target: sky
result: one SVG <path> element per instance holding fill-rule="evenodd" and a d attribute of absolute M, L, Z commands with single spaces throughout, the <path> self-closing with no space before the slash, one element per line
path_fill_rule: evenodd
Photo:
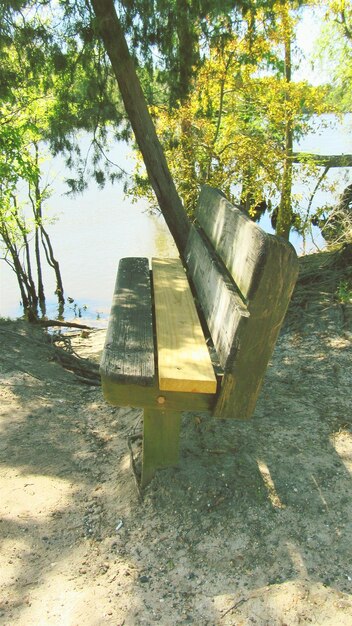
<path fill-rule="evenodd" d="M 303 18 L 297 28 L 297 47 L 304 53 L 299 53 L 298 57 L 300 61 L 300 68 L 295 74 L 295 79 L 307 80 L 315 86 L 328 81 L 328 77 L 321 67 L 318 63 L 313 63 L 312 57 L 315 45 L 320 33 L 324 11 L 320 8 L 314 7 L 305 7 L 303 10 Z"/>

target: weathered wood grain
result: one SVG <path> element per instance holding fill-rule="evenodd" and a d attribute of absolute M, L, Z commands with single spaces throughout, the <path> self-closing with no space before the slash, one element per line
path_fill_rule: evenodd
<path fill-rule="evenodd" d="M 216 395 L 214 394 L 161 391 L 156 381 L 153 386 L 143 387 L 138 384 L 128 384 L 116 381 L 102 374 L 102 387 L 105 400 L 115 406 L 130 406 L 143 409 L 143 450 L 141 488 L 145 487 L 154 476 L 156 469 L 176 465 L 178 461 L 179 451 L 180 425 L 182 411 L 205 411 L 212 412 L 215 403 Z"/>
<path fill-rule="evenodd" d="M 101 374 L 118 381 L 143 385 L 150 385 L 154 384 L 155 369 L 153 331 L 151 285 L 148 258 L 125 258 L 120 261 L 102 359 L 100 367 Z"/>
<path fill-rule="evenodd" d="M 191 291 L 181 261 L 177 259 L 152 259 L 157 345 L 159 384 L 160 390 L 201 393 L 216 393 L 217 383 Z"/>
<path fill-rule="evenodd" d="M 242 419 L 249 417 L 253 414 L 269 361 L 273 353 L 275 346 L 298 274 L 298 261 L 294 249 L 283 240 L 276 237 L 270 237 L 267 253 L 262 266 L 260 279 L 253 297 L 247 304 L 251 316 L 247 319 L 242 319 L 237 329 L 236 336 L 225 367 L 225 373 L 215 412 L 219 417 L 234 417 Z"/>
<path fill-rule="evenodd" d="M 136 383 L 130 384 L 123 383 L 106 376 L 102 373 L 102 389 L 105 400 L 114 406 L 126 407 L 145 408 L 163 412 L 166 410 L 175 411 L 212 411 L 215 405 L 216 398 L 215 394 L 181 392 L 167 391 L 160 391 L 157 380 L 152 386 L 144 387 Z"/>
<path fill-rule="evenodd" d="M 203 313 L 219 358 L 220 364 L 225 367 L 229 354 L 232 349 L 235 334 L 241 319 L 249 317 L 249 312 L 233 282 L 215 254 L 213 249 L 202 234 L 201 230 L 192 225 L 186 251 L 186 258 L 188 271 L 195 288 L 199 305 Z"/>
<path fill-rule="evenodd" d="M 141 479 L 141 487 L 144 488 L 153 478 L 157 469 L 174 466 L 178 464 L 179 456 L 179 449 L 181 413 L 169 410 L 156 412 L 152 410 L 144 409 L 143 426 L 142 474 Z"/>
<path fill-rule="evenodd" d="M 224 264 L 247 303 L 249 317 L 234 315 L 230 323 L 233 330 L 231 344 L 224 348 L 223 354 L 227 357 L 224 366 L 225 371 L 214 414 L 221 417 L 249 418 L 253 413 L 269 361 L 272 355 L 296 280 L 298 272 L 298 262 L 296 254 L 292 246 L 280 238 L 267 234 L 237 208 L 230 204 L 220 192 L 208 187 L 203 187 L 197 209 L 197 218 L 207 237 Z M 220 333 L 220 344 L 227 324 L 225 323 Z M 190 238 L 190 246 L 196 246 L 192 232 Z M 204 294 L 200 290 L 199 297 L 204 307 Z"/>
<path fill-rule="evenodd" d="M 244 298 L 247 300 L 252 299 L 258 285 L 268 251 L 267 249 L 269 236 L 256 224 L 252 221 L 240 210 L 231 204 L 223 195 L 213 188 L 203 186 L 196 211 L 197 220 L 225 265 Z"/>

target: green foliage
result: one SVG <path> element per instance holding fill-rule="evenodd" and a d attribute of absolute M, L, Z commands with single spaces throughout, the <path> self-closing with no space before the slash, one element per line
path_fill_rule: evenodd
<path fill-rule="evenodd" d="M 50 266 L 54 263 L 59 293 L 59 301 L 63 301 L 63 291 L 59 267 L 54 257 L 50 240 L 44 228 L 43 206 L 50 194 L 48 188 L 41 189 L 41 181 L 36 124 L 24 115 L 11 116 L 11 121 L 0 125 L 0 239 L 3 243 L 5 260 L 16 273 L 24 309 L 33 317 L 37 316 L 39 303 L 43 313 L 45 300 L 40 251 L 40 237 L 42 240 L 45 254 Z M 35 280 L 33 274 L 34 264 L 37 280 Z M 0 108 L 3 113 L 6 108 L 3 104 Z M 27 196 L 23 189 L 24 184 L 28 191 Z M 34 251 L 31 241 L 34 237 Z M 7 121 L 9 114 L 7 110 Z"/>
<path fill-rule="evenodd" d="M 351 0 L 329 0 L 326 7 L 326 11 L 318 44 L 318 50 L 316 56 L 319 63 L 323 70 L 328 72 L 330 83 L 330 87 L 329 100 L 342 112 L 352 112 L 352 4 Z"/>
<path fill-rule="evenodd" d="M 342 280 L 339 284 L 336 293 L 336 295 L 338 302 L 345 304 L 352 304 L 352 281 Z"/>
<path fill-rule="evenodd" d="M 53 267 L 56 274 L 59 301 L 63 301 L 63 291 L 59 267 L 54 256 L 50 240 L 44 227 L 43 206 L 50 194 L 48 187 L 41 188 L 41 182 L 39 145 L 43 146 L 48 130 L 48 119 L 54 100 L 54 92 L 48 90 L 48 83 L 44 78 L 49 69 L 44 63 L 43 56 L 39 55 L 43 74 L 39 76 L 32 69 L 34 42 L 30 44 L 31 54 L 27 57 L 21 48 L 16 47 L 19 42 L 16 40 L 6 43 L 2 39 L 2 52 L 6 62 L 2 68 L 8 77 L 13 74 L 21 80 L 15 89 L 15 84 L 9 82 L 0 103 L 0 237 L 3 243 L 5 261 L 9 264 L 16 274 L 24 308 L 32 317 L 36 317 L 39 305 L 43 312 L 45 300 L 41 260 L 41 245 L 47 261 Z"/>
<path fill-rule="evenodd" d="M 57 3 L 37 0 L 20 3 L 20 7 L 11 3 L 0 8 L 0 19 L 4 26 L 0 35 L 0 95 L 14 110 L 23 111 L 40 99 L 44 100 L 42 110 L 35 123 L 40 123 L 40 139 L 47 142 L 52 154 L 64 153 L 68 167 L 76 171 L 75 177 L 70 179 L 69 185 L 74 191 L 83 189 L 92 175 L 100 181 L 121 176 L 123 171 L 106 159 L 105 154 L 111 135 L 116 139 L 128 137 L 128 127 L 116 83 L 100 39 L 94 34 L 93 17 L 86 2 L 77 1 L 73 2 L 62 1 Z M 87 154 L 81 151 L 78 131 L 86 131 L 93 137 Z"/>
<path fill-rule="evenodd" d="M 292 165 L 292 140 L 310 130 L 310 114 L 326 111 L 326 91 L 312 88 L 306 82 L 296 83 L 291 80 L 290 52 L 300 1 L 278 2 L 263 0 L 257 2 L 208 0 L 120 0 L 116 5 L 138 65 L 138 72 L 178 188 L 188 210 L 192 213 L 200 185 L 206 183 L 219 187 L 232 198 L 236 196 L 252 217 L 258 217 L 258 205 L 264 201 L 279 204 L 285 195 L 286 223 L 295 209 L 291 186 L 294 169 Z M 6 120 L 31 110 L 25 125 L 27 139 L 32 133 L 32 141 L 46 141 L 53 153 L 64 152 L 68 164 L 76 173 L 67 181 L 72 192 L 80 192 L 92 176 L 101 187 L 108 179 L 125 175 L 105 158 L 110 133 L 117 139 L 130 137 L 130 131 L 105 51 L 97 34 L 97 24 L 89 2 L 85 0 L 60 0 L 54 3 L 47 0 L 12 1 L 1 4 L 0 17 L 3 28 L 0 35 L 0 89 L 8 110 L 2 110 Z M 331 0 L 331 14 L 336 15 L 345 40 L 350 36 L 350 0 Z M 152 197 L 141 162 L 135 177 L 134 194 Z M 93 139 L 88 155 L 81 153 L 77 131 L 89 131 Z M 26 149 L 13 160 L 14 171 L 25 170 Z M 295 224 L 304 229 L 307 221 L 298 218 Z M 5 147 L 11 156 L 10 136 Z"/>
<path fill-rule="evenodd" d="M 253 14 L 242 19 L 241 27 L 225 39 L 213 39 L 206 58 L 194 78 L 190 95 L 183 104 L 171 110 L 166 106 L 152 108 L 154 119 L 177 187 L 187 209 L 192 214 L 196 204 L 200 186 L 206 183 L 222 189 L 226 195 L 241 204 L 254 219 L 258 216 L 257 207 L 265 198 L 268 203 L 278 204 L 282 191 L 282 178 L 287 155 L 285 148 L 285 132 L 289 123 L 295 138 L 299 137 L 311 129 L 311 115 L 325 111 L 325 90 L 311 86 L 306 82 L 287 82 L 280 71 L 283 45 L 283 34 L 278 17 L 276 26 L 269 26 L 265 12 L 255 14 L 256 28 L 253 33 Z M 143 175 L 143 163 L 139 159 L 134 187 L 131 193 L 136 197 L 147 194 L 152 203 L 152 194 Z M 289 197 L 290 212 L 294 210 L 293 200 Z"/>
<path fill-rule="evenodd" d="M 120 0 L 120 19 L 131 41 L 131 48 L 138 62 L 148 71 L 149 81 L 159 91 L 158 84 L 166 87 L 170 106 L 175 106 L 179 101 L 184 102 L 192 88 L 192 80 L 194 75 L 202 65 L 209 42 L 217 42 L 218 46 L 225 44 L 234 30 L 241 28 L 242 16 L 250 13 L 255 5 L 244 0 L 231 1 L 227 0 L 149 0 Z M 262 0 L 256 3 L 255 8 L 265 8 L 266 14 L 270 18 L 273 0 Z M 155 103 L 155 97 L 148 101 Z"/>

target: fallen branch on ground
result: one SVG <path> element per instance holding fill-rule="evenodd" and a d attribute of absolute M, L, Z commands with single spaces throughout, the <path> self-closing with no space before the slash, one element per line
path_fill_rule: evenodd
<path fill-rule="evenodd" d="M 94 328 L 90 326 L 83 324 L 75 322 L 62 321 L 58 320 L 36 320 L 34 323 L 41 326 L 46 328 L 47 327 L 57 326 L 64 327 L 70 327 L 90 330 L 94 330 Z"/>
<path fill-rule="evenodd" d="M 87 360 L 69 353 L 59 348 L 55 348 L 53 359 L 57 361 L 65 368 L 73 372 L 82 383 L 100 386 L 100 380 L 99 367 L 98 365 Z"/>

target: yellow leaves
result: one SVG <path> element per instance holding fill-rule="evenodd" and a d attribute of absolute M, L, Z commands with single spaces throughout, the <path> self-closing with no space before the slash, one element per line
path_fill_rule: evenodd
<path fill-rule="evenodd" d="M 352 8 L 351 1 L 349 0 L 330 0 L 328 3 L 330 11 L 334 14 L 336 15 L 349 13 L 350 15 Z"/>
<path fill-rule="evenodd" d="M 265 197 L 279 196 L 282 185 L 282 175 L 287 155 L 285 149 L 285 133 L 288 125 L 297 133 L 305 132 L 309 115 L 326 111 L 323 88 L 313 88 L 306 81 L 292 82 L 283 71 L 285 43 L 292 35 L 296 19 L 295 15 L 290 13 L 288 3 L 277 3 L 274 7 L 276 23 L 268 24 L 265 12 L 258 11 L 255 16 L 256 28 L 249 34 L 249 24 L 238 33 L 234 33 L 221 45 L 209 46 L 202 66 L 194 77 L 193 89 L 187 101 L 172 111 L 161 108 L 151 109 L 162 142 L 170 168 L 179 192 L 190 212 L 194 208 L 200 185 L 207 183 L 220 188 L 230 195 L 250 197 L 253 206 Z"/>

